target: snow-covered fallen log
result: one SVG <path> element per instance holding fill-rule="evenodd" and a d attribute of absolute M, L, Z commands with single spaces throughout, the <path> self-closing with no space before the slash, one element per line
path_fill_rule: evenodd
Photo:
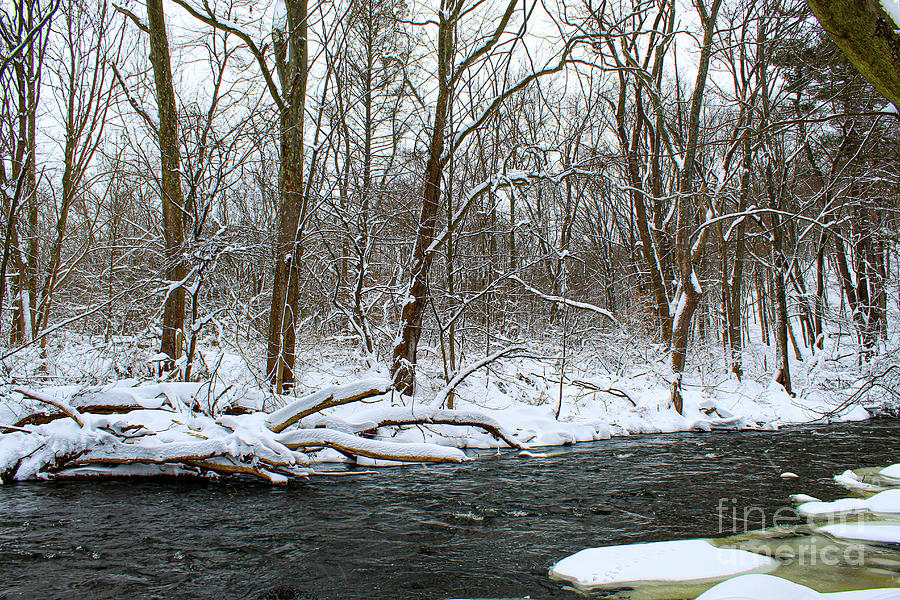
<path fill-rule="evenodd" d="M 365 415 L 367 424 L 377 423 L 377 426 L 358 429 L 355 433 L 370 433 L 380 427 L 390 427 L 420 425 L 450 425 L 464 427 L 474 427 L 486 431 L 509 446 L 517 449 L 524 450 L 525 446 L 514 438 L 498 421 L 477 411 L 446 409 L 438 408 L 434 406 L 417 406 L 415 407 L 394 407 L 371 412 Z"/>
<path fill-rule="evenodd" d="M 198 475 L 206 471 L 222 474 L 240 474 L 251 475 L 273 483 L 282 483 L 286 481 L 286 474 L 277 472 L 288 470 L 294 476 L 305 476 L 305 471 L 297 469 L 298 464 L 263 458 L 257 455 L 259 448 L 246 448 L 243 452 L 237 451 L 239 446 L 229 439 L 216 439 L 190 443 L 172 443 L 149 447 L 132 444 L 115 443 L 107 444 L 76 457 L 60 466 L 56 471 L 64 471 L 88 466 L 143 465 L 160 465 L 169 464 L 196 467 Z"/>
<path fill-rule="evenodd" d="M 466 460 L 465 454 L 456 448 L 427 443 L 400 443 L 367 439 L 342 432 L 324 429 L 304 429 L 294 430 L 280 434 L 277 439 L 290 449 L 331 448 L 347 455 L 402 462 L 447 462 L 458 463 Z"/>
<path fill-rule="evenodd" d="M 271 413 L 267 420 L 268 427 L 273 431 L 280 432 L 305 417 L 325 409 L 362 400 L 387 393 L 391 388 L 391 381 L 386 378 L 374 378 L 359 381 L 349 385 L 339 386 L 332 386 L 300 398 Z"/>
<path fill-rule="evenodd" d="M 55 395 L 27 389 L 15 390 L 26 400 L 53 408 L 53 419 L 18 425 L 0 424 L 0 480 L 7 482 L 34 478 L 168 475 L 187 476 L 249 475 L 278 485 L 311 473 L 310 465 L 342 455 L 350 460 L 362 458 L 378 461 L 456 463 L 468 460 L 460 449 L 437 443 L 402 442 L 374 438 L 378 429 L 428 423 L 481 428 L 514 447 L 523 447 L 492 418 L 469 411 L 453 411 L 424 405 L 417 408 L 391 407 L 369 410 L 364 418 L 351 424 L 321 411 L 386 394 L 391 383 L 385 378 L 373 378 L 342 386 L 333 386 L 295 400 L 271 414 L 259 411 L 238 415 L 205 415 L 196 401 L 198 384 L 172 388 L 165 384 L 128 388 L 95 389 Z"/>
<path fill-rule="evenodd" d="M 92 387 L 86 388 L 75 393 L 66 402 L 81 413 L 108 415 L 128 412 L 136 410 L 156 409 L 171 405 L 170 395 L 174 396 L 195 389 L 197 385 L 185 384 L 160 384 L 140 387 L 141 394 L 133 393 L 133 388 L 121 388 L 112 386 Z M 15 391 L 26 398 L 56 409 L 56 411 L 41 409 L 37 406 L 17 421 L 16 426 L 37 425 L 44 424 L 70 415 L 55 405 L 56 399 L 51 396 L 30 390 L 20 388 Z M 188 392 L 189 405 L 197 405 Z"/>

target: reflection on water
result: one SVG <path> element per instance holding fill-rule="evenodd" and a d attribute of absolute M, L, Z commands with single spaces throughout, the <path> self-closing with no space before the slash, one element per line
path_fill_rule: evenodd
<path fill-rule="evenodd" d="M 289 598 L 324 599 L 577 598 L 577 594 L 548 579 L 551 564 L 584 547 L 698 537 L 721 537 L 769 526 L 792 492 L 804 492 L 828 500 L 846 495 L 830 478 L 850 466 L 877 466 L 898 461 L 895 451 L 900 422 L 877 421 L 868 423 L 803 428 L 779 432 L 684 434 L 623 438 L 563 449 L 544 459 L 526 459 L 490 453 L 464 465 L 401 467 L 353 477 L 322 478 L 277 489 L 247 482 L 130 481 L 31 483 L 0 488 L 0 598 Z M 863 569 L 842 574 L 859 582 L 896 568 L 896 556 L 872 554 Z M 735 508 L 736 519 L 722 519 L 722 499 Z M 799 479 L 780 479 L 785 470 L 799 474 Z M 765 545 L 771 541 L 746 539 L 742 543 Z"/>
<path fill-rule="evenodd" d="M 763 533 L 747 536 L 746 540 L 733 546 L 762 553 L 781 559 L 782 563 L 772 574 L 810 587 L 820 592 L 829 592 L 882 587 L 894 587 L 900 584 L 900 548 L 883 545 L 864 544 L 836 539 L 826 535 L 800 530 L 794 536 L 779 538 L 768 537 Z"/>

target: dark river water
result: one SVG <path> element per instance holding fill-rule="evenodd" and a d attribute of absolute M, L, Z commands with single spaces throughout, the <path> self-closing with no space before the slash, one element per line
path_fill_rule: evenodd
<path fill-rule="evenodd" d="M 550 599 L 579 597 L 547 577 L 550 565 L 585 546 L 728 535 L 735 525 L 742 530 L 744 509 L 756 507 L 747 528 L 760 528 L 798 491 L 830 500 L 845 495 L 830 479 L 847 468 L 898 463 L 899 421 L 882 421 L 759 432 L 660 435 L 622 438 L 567 448 L 547 458 L 483 455 L 465 465 L 401 467 L 362 475 L 318 478 L 277 489 L 249 482 L 121 481 L 29 483 L 0 487 L 0 598 L 208 598 L 381 599 L 516 598 Z M 798 479 L 780 478 L 783 471 L 796 472 Z"/>

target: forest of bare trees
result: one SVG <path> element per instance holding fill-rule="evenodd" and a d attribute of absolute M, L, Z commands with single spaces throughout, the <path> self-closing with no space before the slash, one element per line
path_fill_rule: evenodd
<path fill-rule="evenodd" d="M 412 394 L 424 346 L 449 384 L 473 361 L 512 355 L 532 340 L 561 343 L 557 363 L 585 341 L 615 330 L 644 341 L 668 367 L 671 404 L 682 412 L 682 375 L 696 368 L 691 353 L 701 345 L 721 349 L 722 372 L 741 379 L 746 347 L 775 349 L 765 375 L 793 394 L 791 361 L 812 361 L 832 337 L 864 362 L 887 346 L 896 302 L 900 130 L 897 109 L 846 60 L 803 2 L 788 0 L 628 0 L 543 3 L 472 0 L 336 0 L 323 3 L 171 0 L 4 0 L 0 17 L 0 186 L 4 243 L 0 276 L 0 330 L 4 379 L 14 383 L 58 382 L 53 366 L 58 349 L 76 342 L 113 349 L 115 366 L 104 377 L 200 382 L 215 375 L 207 350 L 222 347 L 247 359 L 262 388 L 290 394 L 300 349 L 327 343 L 388 370 L 396 392 Z"/>

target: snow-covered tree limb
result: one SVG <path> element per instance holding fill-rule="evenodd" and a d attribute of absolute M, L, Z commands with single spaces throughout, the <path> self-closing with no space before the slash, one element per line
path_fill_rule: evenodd
<path fill-rule="evenodd" d="M 443 409 L 436 406 L 419 406 L 414 408 L 397 407 L 378 416 L 378 427 L 398 427 L 414 425 L 448 425 L 479 428 L 489 433 L 509 446 L 522 450 L 527 447 L 515 439 L 512 434 L 504 429 L 501 424 L 494 419 L 477 411 L 473 411 L 454 409 Z M 372 428 L 365 431 L 370 431 L 377 428 Z"/>
<path fill-rule="evenodd" d="M 330 429 L 299 429 L 280 434 L 276 439 L 290 449 L 305 449 L 326 447 L 335 449 L 342 453 L 382 460 L 389 460 L 405 462 L 448 462 L 457 463 L 468 460 L 464 453 L 456 448 L 424 443 L 400 443 L 372 440 Z"/>
<path fill-rule="evenodd" d="M 592 304 L 572 300 L 558 296 L 550 295 L 546 294 L 531 286 L 515 275 L 510 275 L 509 278 L 518 283 L 531 293 L 547 301 L 563 304 L 570 307 L 593 312 L 606 318 L 614 323 L 619 324 L 619 319 L 609 311 Z"/>
<path fill-rule="evenodd" d="M 29 398 L 55 407 L 63 413 L 75 421 L 80 427 L 84 427 L 85 423 L 83 418 L 79 411 L 64 401 L 45 394 L 35 392 L 22 388 L 17 388 L 15 391 Z"/>
<path fill-rule="evenodd" d="M 438 393 L 431 404 L 436 408 L 443 407 L 450 393 L 464 381 L 468 376 L 489 364 L 501 358 L 517 352 L 526 351 L 526 347 L 522 345 L 513 345 L 502 349 L 478 361 L 459 371 Z"/>
<path fill-rule="evenodd" d="M 278 433 L 305 417 L 325 409 L 362 400 L 387 393 L 391 388 L 391 381 L 385 378 L 374 378 L 362 380 L 348 386 L 332 386 L 300 398 L 288 404 L 270 415 L 267 420 L 267 426 L 273 431 Z"/>

